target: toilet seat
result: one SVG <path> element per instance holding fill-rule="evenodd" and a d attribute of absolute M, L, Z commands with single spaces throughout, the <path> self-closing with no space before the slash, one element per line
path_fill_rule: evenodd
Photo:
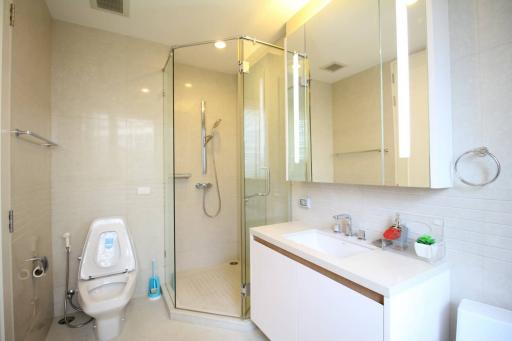
<path fill-rule="evenodd" d="M 78 287 L 80 302 L 82 309 L 92 316 L 108 311 L 113 311 L 121 309 L 125 307 L 131 298 L 135 288 L 136 272 L 133 271 L 129 273 L 116 275 L 84 281 L 80 279 Z"/>

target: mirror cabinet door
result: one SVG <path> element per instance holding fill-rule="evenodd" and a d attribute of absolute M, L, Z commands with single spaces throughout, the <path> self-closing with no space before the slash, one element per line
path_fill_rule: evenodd
<path fill-rule="evenodd" d="M 295 52 L 288 52 L 285 57 L 286 59 L 286 89 L 287 107 L 286 117 L 287 169 L 287 180 L 292 181 L 311 181 L 311 154 L 310 129 L 311 125 L 310 120 L 309 69 L 308 60 L 303 53 Z"/>
<path fill-rule="evenodd" d="M 385 166 L 386 180 L 384 184 L 407 187 L 430 187 L 429 142 L 429 130 L 427 46 L 426 13 L 426 0 L 380 0 L 381 5 L 382 41 L 382 56 L 384 131 L 386 148 L 392 151 L 393 157 Z"/>
<path fill-rule="evenodd" d="M 309 80 L 299 82 L 307 88 L 307 93 L 300 92 L 300 103 L 308 101 L 301 97 L 309 95 L 309 107 L 305 106 L 298 117 L 310 117 L 311 178 L 313 182 L 416 187 L 430 187 L 429 142 L 428 78 L 427 57 L 426 0 L 361 0 L 357 1 L 333 0 L 295 32 L 287 32 L 286 42 L 288 51 L 299 51 L 306 54 L 303 63 L 309 65 Z M 288 106 L 289 130 L 301 125 L 294 123 L 293 107 L 294 95 L 293 88 L 289 91 Z M 289 70 L 287 78 L 292 79 L 293 64 L 288 57 Z M 297 176 L 290 176 L 293 167 L 289 167 L 289 179 L 294 180 Z M 294 152 L 289 148 L 289 156 Z"/>

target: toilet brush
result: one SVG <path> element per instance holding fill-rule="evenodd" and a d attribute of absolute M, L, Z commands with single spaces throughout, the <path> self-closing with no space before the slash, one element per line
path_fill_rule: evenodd
<path fill-rule="evenodd" d="M 159 278 L 156 273 L 156 261 L 154 258 L 152 261 L 152 275 L 149 279 L 148 290 L 148 298 L 151 300 L 156 300 L 160 299 L 161 295 L 160 281 Z"/>

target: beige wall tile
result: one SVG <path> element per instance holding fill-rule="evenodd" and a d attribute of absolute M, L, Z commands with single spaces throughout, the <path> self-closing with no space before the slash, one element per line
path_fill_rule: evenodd
<path fill-rule="evenodd" d="M 11 195 L 15 218 L 15 231 L 12 236 L 13 291 L 15 335 L 17 339 L 32 340 L 42 340 L 50 325 L 53 308 L 52 272 L 53 268 L 52 255 L 50 197 L 50 166 L 51 150 L 28 142 L 23 138 L 13 138 L 11 153 Z M 12 97 L 11 128 L 34 131 L 45 137 L 50 137 L 50 76 L 51 18 L 45 3 L 40 1 L 18 0 L 16 4 L 16 25 L 13 31 L 12 54 Z M 50 272 L 44 277 L 34 280 L 32 276 L 33 264 L 24 260 L 36 256 L 48 256 L 50 263 Z"/>
<path fill-rule="evenodd" d="M 62 315 L 62 297 L 65 277 L 65 252 L 61 235 L 65 232 L 72 232 L 71 286 L 76 287 L 78 264 L 76 258 L 80 253 L 90 224 L 95 218 L 109 216 L 121 216 L 125 218 L 135 244 L 139 270 L 135 296 L 145 295 L 152 257 L 158 260 L 161 278 L 163 278 L 163 237 L 162 90 L 162 68 L 169 50 L 166 46 L 58 21 L 53 26 L 52 65 L 52 136 L 61 146 L 52 154 L 52 202 L 54 270 L 55 314 Z M 151 187 L 150 195 L 136 195 L 139 186 Z M 140 92 L 142 88 L 149 88 L 149 93 Z"/>

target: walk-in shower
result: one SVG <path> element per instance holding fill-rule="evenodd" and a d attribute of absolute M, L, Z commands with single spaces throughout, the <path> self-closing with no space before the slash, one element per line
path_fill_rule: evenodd
<path fill-rule="evenodd" d="M 246 318 L 249 310 L 249 286 L 250 282 L 248 245 L 249 229 L 254 226 L 288 221 L 290 209 L 290 188 L 286 180 L 286 139 L 284 50 L 280 47 L 246 37 L 225 39 L 223 44 L 217 44 L 213 41 L 173 47 L 163 71 L 165 96 L 164 109 L 165 231 L 165 286 L 176 308 Z"/>

